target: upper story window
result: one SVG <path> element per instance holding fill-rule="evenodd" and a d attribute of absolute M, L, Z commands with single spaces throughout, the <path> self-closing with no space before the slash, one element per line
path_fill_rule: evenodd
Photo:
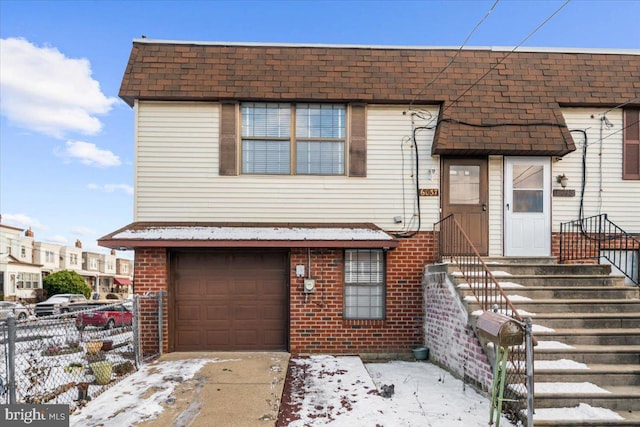
<path fill-rule="evenodd" d="M 25 246 L 21 246 L 20 251 L 20 256 L 21 258 L 25 258 L 26 256 L 26 248 Z"/>
<path fill-rule="evenodd" d="M 242 125 L 242 174 L 284 174 L 345 175 L 345 110 L 345 105 L 322 104 L 246 103 L 241 105 Z"/>
<path fill-rule="evenodd" d="M 89 268 L 94 270 L 98 268 L 98 262 L 96 258 L 90 258 L 89 261 Z"/>
<path fill-rule="evenodd" d="M 121 264 L 121 269 L 122 273 L 127 273 L 128 269 L 128 265 L 126 263 L 122 263 L 124 264 Z"/>
<path fill-rule="evenodd" d="M 640 109 L 624 109 L 624 120 L 623 124 L 624 128 L 623 163 L 623 179 L 640 180 Z"/>
<path fill-rule="evenodd" d="M 49 263 L 53 263 L 54 261 L 54 252 L 52 251 L 46 251 L 45 254 L 45 262 Z"/>
<path fill-rule="evenodd" d="M 71 255 L 70 253 L 70 258 L 69 260 L 71 265 L 77 265 L 78 263 L 78 258 L 77 254 L 73 253 Z"/>

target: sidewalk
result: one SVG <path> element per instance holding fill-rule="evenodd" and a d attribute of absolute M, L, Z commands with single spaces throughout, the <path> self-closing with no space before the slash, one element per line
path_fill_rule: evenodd
<path fill-rule="evenodd" d="M 182 426 L 200 427 L 221 426 L 238 427 L 273 426 L 276 420 L 289 358 L 289 353 L 226 353 L 170 353 L 141 369 L 99 396 L 71 418 L 71 426 L 85 427 L 98 426 L 147 426 L 151 427 Z"/>

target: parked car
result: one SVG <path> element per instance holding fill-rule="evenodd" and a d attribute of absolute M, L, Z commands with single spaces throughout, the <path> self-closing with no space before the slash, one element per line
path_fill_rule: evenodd
<path fill-rule="evenodd" d="M 83 310 L 89 307 L 89 301 L 81 294 L 57 294 L 52 296 L 48 299 L 35 305 L 35 312 L 36 316 L 46 316 Z"/>
<path fill-rule="evenodd" d="M 22 320 L 26 319 L 29 315 L 29 309 L 22 304 L 18 302 L 0 301 L 0 321 L 4 321 L 8 317 L 11 312 L 14 316 L 17 320 Z"/>
<path fill-rule="evenodd" d="M 83 330 L 85 327 L 90 326 L 107 329 L 111 329 L 115 327 L 130 326 L 132 325 L 132 318 L 133 318 L 131 310 L 123 304 L 116 304 L 118 305 L 104 307 L 91 311 L 79 313 L 76 319 L 76 326 L 79 330 Z"/>

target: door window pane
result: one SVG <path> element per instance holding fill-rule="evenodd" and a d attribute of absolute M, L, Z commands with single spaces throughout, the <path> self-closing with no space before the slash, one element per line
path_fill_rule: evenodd
<path fill-rule="evenodd" d="M 543 190 L 514 190 L 513 194 L 514 212 L 521 213 L 539 213 L 543 212 Z"/>
<path fill-rule="evenodd" d="M 543 166 L 539 165 L 513 165 L 513 189 L 541 189 L 544 187 L 543 182 Z"/>
<path fill-rule="evenodd" d="M 449 171 L 449 204 L 480 204 L 480 166 L 476 165 L 451 165 Z"/>
<path fill-rule="evenodd" d="M 541 165 L 513 165 L 513 180 L 512 180 L 513 194 L 514 212 L 521 213 L 539 213 L 543 212 L 543 207 L 544 167 Z"/>

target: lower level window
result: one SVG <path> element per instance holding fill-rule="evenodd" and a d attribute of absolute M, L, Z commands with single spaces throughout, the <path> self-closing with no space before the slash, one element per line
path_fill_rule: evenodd
<path fill-rule="evenodd" d="M 345 273 L 344 318 L 349 319 L 384 319 L 385 309 L 385 274 L 384 251 L 376 249 L 354 249 L 345 251 Z"/>

